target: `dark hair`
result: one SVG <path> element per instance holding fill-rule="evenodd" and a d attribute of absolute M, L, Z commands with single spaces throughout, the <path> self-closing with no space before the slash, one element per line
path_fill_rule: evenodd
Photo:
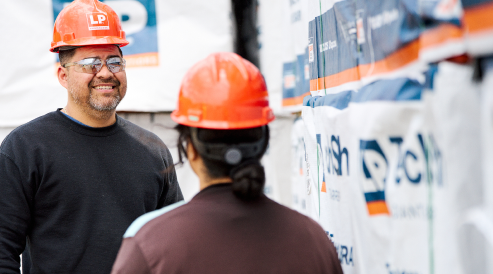
<path fill-rule="evenodd" d="M 242 200 L 255 200 L 261 196 L 265 183 L 265 174 L 263 166 L 260 164 L 260 160 L 267 148 L 269 137 L 269 130 L 268 126 L 264 126 L 265 130 L 261 127 L 235 130 L 228 130 L 198 129 L 198 138 L 201 142 L 211 144 L 217 144 L 236 145 L 242 143 L 253 143 L 259 141 L 264 137 L 265 142 L 260 152 L 254 157 L 240 160 L 242 161 L 235 165 L 228 164 L 226 161 L 221 161 L 212 159 L 206 155 L 198 154 L 201 156 L 209 176 L 213 178 L 229 177 L 233 180 L 232 189 L 235 195 Z M 174 128 L 179 132 L 178 144 L 179 164 L 183 162 L 183 157 L 187 157 L 186 150 L 186 146 L 189 142 L 196 148 L 197 146 L 193 144 L 191 136 L 191 128 L 183 125 L 178 125 Z"/>
<path fill-rule="evenodd" d="M 62 66 L 69 62 L 74 55 L 75 55 L 75 50 L 79 47 L 75 47 L 65 50 L 59 50 L 58 54 L 59 56 L 60 63 Z M 121 56 L 123 57 L 123 54 L 119 46 L 117 46 L 118 49 Z"/>
<path fill-rule="evenodd" d="M 62 66 L 69 62 L 71 58 L 75 55 L 75 52 L 76 48 L 72 48 L 74 49 L 64 50 L 62 50 L 58 52 L 60 63 Z"/>

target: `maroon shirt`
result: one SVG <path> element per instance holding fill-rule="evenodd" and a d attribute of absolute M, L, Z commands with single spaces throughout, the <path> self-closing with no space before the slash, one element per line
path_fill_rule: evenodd
<path fill-rule="evenodd" d="M 297 273 L 343 273 L 334 247 L 322 228 L 313 220 L 273 201 L 263 195 L 259 200 L 252 202 L 245 202 L 235 197 L 229 184 L 211 186 L 201 191 L 189 203 L 176 204 L 142 216 L 133 223 L 127 231 L 111 273 Z"/>

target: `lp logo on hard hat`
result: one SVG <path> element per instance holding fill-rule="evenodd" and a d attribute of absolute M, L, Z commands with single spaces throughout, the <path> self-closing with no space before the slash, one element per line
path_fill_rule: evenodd
<path fill-rule="evenodd" d="M 107 19 L 107 15 L 106 13 L 98 12 L 94 12 L 92 13 L 88 13 L 86 14 L 89 28 L 89 30 L 109 30 L 109 23 Z"/>

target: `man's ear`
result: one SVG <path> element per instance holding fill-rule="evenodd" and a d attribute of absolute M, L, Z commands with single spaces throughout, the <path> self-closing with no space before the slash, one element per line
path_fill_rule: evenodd
<path fill-rule="evenodd" d="M 61 66 L 59 66 L 57 71 L 57 75 L 59 83 L 64 87 L 67 89 L 68 89 L 68 69 Z"/>

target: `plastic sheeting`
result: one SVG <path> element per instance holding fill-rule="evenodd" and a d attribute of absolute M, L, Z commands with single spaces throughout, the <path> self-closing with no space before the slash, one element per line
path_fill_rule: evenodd
<path fill-rule="evenodd" d="M 472 66 L 441 63 L 435 76 L 433 89 L 428 89 L 418 82 L 404 78 L 377 81 L 354 92 L 347 92 L 306 99 L 303 108 L 303 125 L 296 124 L 293 139 L 295 150 L 305 150 L 305 164 L 299 162 L 303 157 L 296 153 L 293 172 L 305 173 L 304 177 L 293 186 L 294 196 L 306 199 L 305 212 L 321 224 L 335 244 L 345 273 L 485 273 L 484 238 L 491 237 L 490 232 L 485 236 L 476 232 L 478 224 L 467 220 L 477 216 L 475 209 L 483 207 L 483 170 L 480 164 L 481 154 L 480 101 L 479 85 L 472 81 Z M 480 225 L 493 220 L 487 217 L 475 221 Z M 294 142 L 300 139 L 299 128 L 304 126 L 303 141 Z"/>
<path fill-rule="evenodd" d="M 400 77 L 419 79 L 421 71 L 425 70 L 425 65 L 419 61 L 419 38 L 421 30 L 420 22 L 417 12 L 417 3 L 413 1 L 392 1 L 381 0 L 377 1 L 361 1 L 357 2 L 345 1 L 320 1 L 320 15 L 312 19 L 309 24 L 309 41 L 314 41 L 308 46 L 313 49 L 313 56 L 310 60 L 310 90 L 313 95 L 322 95 L 357 88 L 380 79 Z"/>
<path fill-rule="evenodd" d="M 309 91 L 313 95 L 324 95 L 351 89 L 357 89 L 376 80 L 388 78 L 405 77 L 423 81 L 421 73 L 427 69 L 427 64 L 436 62 L 465 54 L 475 57 L 489 55 L 493 46 L 493 22 L 489 14 L 493 6 L 489 0 L 467 0 L 459 1 L 443 0 L 361 1 L 331 0 L 298 0 L 278 1 L 259 1 L 260 36 L 263 41 L 260 51 L 261 66 L 268 82 L 278 96 L 278 89 L 282 90 L 282 111 L 298 111 L 302 103 L 302 99 Z"/>
<path fill-rule="evenodd" d="M 292 184 L 294 208 L 318 221 L 335 244 L 344 273 L 491 273 L 493 217 L 491 213 L 491 144 L 491 60 L 482 56 L 493 54 L 493 48 L 490 19 L 483 16 L 492 1 L 414 1 L 408 0 L 350 1 L 310 0 L 308 4 L 310 15 L 308 42 L 308 58 L 311 96 L 305 97 L 302 108 L 302 119 L 295 122 L 292 134 Z M 465 62 L 461 64 L 444 61 L 451 58 Z M 455 57 L 468 53 L 469 61 Z M 470 13 L 484 19 L 481 24 Z"/>
<path fill-rule="evenodd" d="M 120 17 L 124 29 L 131 44 L 121 49 L 128 62 L 127 74 L 128 84 L 127 96 L 117 109 L 121 111 L 172 111 L 175 107 L 181 79 L 189 67 L 212 52 L 223 51 L 232 51 L 233 45 L 231 14 L 231 2 L 227 0 L 198 1 L 194 0 L 107 0 L 103 2 L 111 6 Z M 67 97 L 66 90 L 58 83 L 55 73 L 57 56 L 49 51 L 53 31 L 54 17 L 70 0 L 38 0 L 36 1 L 8 1 L 4 3 L 0 12 L 2 19 L 0 26 L 0 35 L 4 37 L 0 52 L 0 58 L 2 66 L 0 81 L 0 127 L 8 127 L 17 126 L 66 104 Z"/>
<path fill-rule="evenodd" d="M 424 153 L 420 143 L 421 125 L 414 125 L 410 128 L 421 108 L 415 99 L 421 97 L 419 93 L 406 99 L 399 92 L 400 87 L 410 83 L 403 79 L 399 79 L 392 85 L 378 83 L 362 91 L 352 94 L 336 94 L 342 99 L 328 100 L 323 97 L 314 98 L 309 104 L 315 107 L 303 107 L 303 119 L 306 128 L 304 137 L 307 157 L 308 203 L 310 215 L 319 221 L 335 244 L 345 273 L 382 273 L 399 270 L 414 273 L 422 273 L 426 269 L 427 249 L 427 239 L 418 235 L 426 235 L 427 225 L 427 186 L 425 176 Z M 393 95 L 382 98 L 374 95 L 388 89 L 395 85 L 397 90 Z M 395 100 L 405 100 L 399 106 L 389 103 Z M 406 167 L 398 166 L 409 157 L 410 162 Z M 416 259 L 407 262 L 402 260 L 410 255 Z M 413 212 L 412 217 L 407 217 L 408 210 Z"/>

